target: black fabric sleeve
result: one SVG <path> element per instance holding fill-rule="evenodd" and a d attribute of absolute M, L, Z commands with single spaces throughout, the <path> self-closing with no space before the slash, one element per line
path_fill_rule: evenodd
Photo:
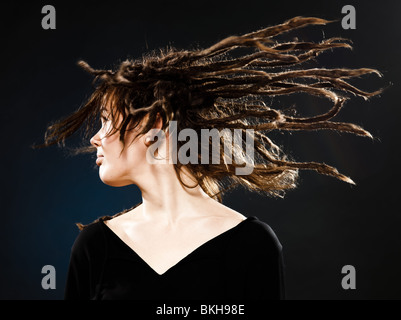
<path fill-rule="evenodd" d="M 67 282 L 66 282 L 64 299 L 68 300 L 75 299 L 83 299 L 90 300 L 90 292 L 89 275 L 90 271 L 89 264 L 89 258 L 82 249 L 82 245 L 75 241 L 71 251 L 70 260 L 67 276 Z M 78 236 L 76 240 L 78 240 Z"/>
<path fill-rule="evenodd" d="M 285 299 L 284 264 L 283 253 L 282 246 L 274 232 L 267 224 L 261 221 L 257 221 L 251 237 L 253 244 L 248 246 L 250 249 L 247 256 L 249 269 L 246 286 L 246 298 L 254 300 L 281 300 Z"/>
<path fill-rule="evenodd" d="M 94 297 L 96 285 L 100 279 L 103 262 L 105 258 L 105 250 L 106 250 L 103 233 L 98 223 L 93 224 L 88 226 L 79 233 L 72 247 L 71 251 L 64 296 L 64 300 L 88 300 Z"/>

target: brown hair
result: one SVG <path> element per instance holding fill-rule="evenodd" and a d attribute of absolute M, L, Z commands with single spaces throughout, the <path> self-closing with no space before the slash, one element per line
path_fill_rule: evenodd
<path fill-rule="evenodd" d="M 83 61 L 77 62 L 81 67 L 94 76 L 95 90 L 87 103 L 65 119 L 49 126 L 45 134 L 45 144 L 36 147 L 50 146 L 56 143 L 64 145 L 64 141 L 86 123 L 85 137 L 88 138 L 106 103 L 113 105 L 111 118 L 115 132 L 120 131 L 120 140 L 125 148 L 124 136 L 126 131 L 136 127 L 146 114 L 149 118 L 138 135 L 147 133 L 153 126 L 158 112 L 162 116 L 164 131 L 171 120 L 177 120 L 177 130 L 191 128 L 200 133 L 201 128 L 233 129 L 254 129 L 255 154 L 260 162 L 254 164 L 254 171 L 248 175 L 235 175 L 235 168 L 244 166 L 246 159 L 238 152 L 238 159 L 242 159 L 241 163 L 224 163 L 224 149 L 220 153 L 220 164 L 184 164 L 207 194 L 221 202 L 223 193 L 232 188 L 241 185 L 253 191 L 274 196 L 282 196 L 285 191 L 295 187 L 299 169 L 313 170 L 353 184 L 350 178 L 340 173 L 333 167 L 322 163 L 292 161 L 266 134 L 275 130 L 295 131 L 300 130 L 332 130 L 351 133 L 371 138 L 370 133 L 355 124 L 331 121 L 338 113 L 348 99 L 347 93 L 367 99 L 381 93 L 382 89 L 372 92 L 364 92 L 345 80 L 372 73 L 382 76 L 378 70 L 368 68 L 350 69 L 300 68 L 301 64 L 313 60 L 322 52 L 336 48 L 353 48 L 342 38 L 330 38 L 319 43 L 298 41 L 282 42 L 272 41 L 273 37 L 307 25 L 323 25 L 333 21 L 310 17 L 295 17 L 283 23 L 254 32 L 238 36 L 230 36 L 205 49 L 179 50 L 172 47 L 146 54 L 140 59 L 123 61 L 116 70 L 96 70 Z M 295 117 L 265 104 L 261 97 L 268 96 L 288 95 L 295 93 L 304 93 L 329 99 L 333 105 L 327 112 L 309 117 Z M 241 47 L 256 49 L 253 53 L 233 58 L 228 55 L 230 51 Z M 76 149 L 75 154 L 85 152 L 96 152 L 96 147 L 89 146 Z M 179 174 L 182 163 L 173 164 L 178 178 L 183 183 Z M 117 114 L 123 115 L 123 121 L 117 126 Z M 178 142 L 178 148 L 186 142 Z"/>

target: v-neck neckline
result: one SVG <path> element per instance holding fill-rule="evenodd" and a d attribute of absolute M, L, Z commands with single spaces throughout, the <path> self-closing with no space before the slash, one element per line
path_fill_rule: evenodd
<path fill-rule="evenodd" d="M 228 234 L 238 229 L 246 223 L 246 222 L 256 218 L 255 216 L 250 216 L 240 222 L 236 225 L 212 238 L 208 240 L 193 250 L 188 254 L 181 259 L 176 263 L 168 268 L 167 270 L 160 274 L 147 262 L 130 246 L 118 235 L 108 226 L 107 226 L 105 222 L 101 220 L 99 221 L 108 231 L 115 239 L 125 247 L 129 249 L 130 253 L 134 254 L 140 261 L 158 277 L 163 277 L 165 276 L 174 269 L 187 260 L 192 257 L 203 248 L 207 246 Z"/>

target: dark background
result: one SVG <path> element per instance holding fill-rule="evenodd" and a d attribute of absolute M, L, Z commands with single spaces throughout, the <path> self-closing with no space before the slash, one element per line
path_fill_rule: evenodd
<path fill-rule="evenodd" d="M 398 206 L 400 173 L 398 151 L 400 137 L 400 49 L 401 29 L 399 25 L 401 4 L 394 1 L 169 1 L 111 1 L 105 4 L 94 1 L 78 2 L 38 1 L 27 4 L 2 4 L 1 41 L 1 166 L 2 170 L 0 252 L 0 299 L 62 299 L 71 245 L 79 232 L 74 222 L 88 223 L 102 215 L 116 213 L 137 203 L 142 198 L 136 186 L 114 188 L 103 184 L 99 178 L 94 156 L 69 157 L 65 151 L 55 146 L 40 150 L 31 150 L 29 145 L 42 143 L 46 126 L 76 110 L 92 91 L 91 78 L 75 64 L 81 58 L 97 68 L 109 68 L 128 57 L 139 57 L 145 52 L 170 45 L 180 48 L 207 47 L 228 36 L 246 33 L 283 22 L 294 16 L 311 16 L 340 21 L 324 26 L 310 26 L 285 34 L 282 38 L 288 41 L 296 36 L 301 40 L 321 41 L 325 38 L 340 36 L 352 39 L 354 50 L 338 49 L 320 55 L 314 67 L 368 67 L 380 69 L 384 78 L 368 75 L 350 82 L 368 91 L 391 85 L 381 96 L 366 101 L 358 97 L 351 99 L 336 120 L 353 122 L 362 126 L 375 136 L 374 140 L 351 135 L 325 131 L 276 135 L 277 142 L 298 161 L 321 161 L 334 166 L 358 183 L 353 186 L 313 172 L 300 171 L 299 188 L 289 192 L 284 199 L 267 198 L 238 189 L 224 197 L 224 204 L 248 216 L 255 215 L 272 227 L 283 245 L 285 257 L 287 299 L 401 299 L 400 211 Z M 327 100 L 293 96 L 274 100 L 279 104 L 296 104 L 301 113 L 327 110 Z M 57 30 L 43 30 L 41 9 L 46 3 L 56 7 Z M 341 29 L 342 7 L 350 3 L 356 7 L 356 30 Z M 42 267 L 49 264 L 56 268 L 56 290 L 45 290 L 41 288 Z M 356 290 L 343 290 L 341 285 L 343 265 L 353 265 L 356 269 Z M 78 146 L 76 136 L 66 143 L 69 147 Z"/>

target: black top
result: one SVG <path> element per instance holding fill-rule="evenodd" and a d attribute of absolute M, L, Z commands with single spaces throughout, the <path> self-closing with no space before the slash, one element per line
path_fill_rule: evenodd
<path fill-rule="evenodd" d="M 77 237 L 72 248 L 64 299 L 123 299 L 146 300 L 195 299 L 284 299 L 284 289 L 282 247 L 271 227 L 252 215 L 230 229 L 211 239 L 193 251 L 161 275 L 153 269 L 134 251 L 107 226 L 101 221 L 92 224 L 83 229 Z"/>

